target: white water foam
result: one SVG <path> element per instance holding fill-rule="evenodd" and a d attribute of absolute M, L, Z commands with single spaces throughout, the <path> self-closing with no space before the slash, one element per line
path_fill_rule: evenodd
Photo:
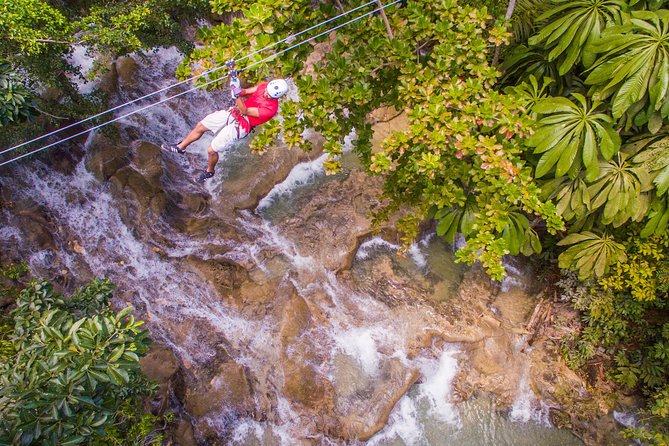
<path fill-rule="evenodd" d="M 82 77 L 77 76 L 70 79 L 77 87 L 80 93 L 86 95 L 92 92 L 96 85 L 94 81 L 87 80 L 86 76 L 89 74 L 93 67 L 95 62 L 95 58 L 88 54 L 88 48 L 82 45 L 72 45 L 73 51 L 68 56 L 68 62 L 73 66 L 79 69 Z"/>
<path fill-rule="evenodd" d="M 380 356 L 377 350 L 377 342 L 374 338 L 379 336 L 379 331 L 373 327 L 365 327 L 361 328 L 355 328 L 342 332 L 334 334 L 334 340 L 339 349 L 346 354 L 354 358 L 361 366 L 365 373 L 369 376 L 376 376 L 379 370 Z"/>
<path fill-rule="evenodd" d="M 6 226 L 8 227 L 0 227 L 0 241 L 7 242 L 11 241 L 15 243 L 20 243 L 21 238 L 22 238 L 20 233 L 18 229 L 14 227 Z"/>
<path fill-rule="evenodd" d="M 255 248 L 247 247 L 247 252 L 253 257 L 257 258 L 255 254 L 260 246 L 278 248 L 283 255 L 299 270 L 313 270 L 319 267 L 311 256 L 305 256 L 301 255 L 295 244 L 280 234 L 279 230 L 268 221 L 264 220 L 259 223 L 250 218 L 250 213 L 246 211 L 240 213 L 242 217 L 237 220 L 243 227 L 256 235 Z"/>
<path fill-rule="evenodd" d="M 137 238 L 133 230 L 124 224 L 114 204 L 114 199 L 80 163 L 74 176 L 65 176 L 52 170 L 42 176 L 39 169 L 30 170 L 19 167 L 35 187 L 25 193 L 42 206 L 59 222 L 66 222 L 72 234 L 78 234 L 76 239 L 80 253 L 62 251 L 61 256 L 67 267 L 76 271 L 78 261 L 84 260 L 95 276 L 109 278 L 114 282 L 135 291 L 138 300 L 146 304 L 147 319 L 152 323 L 152 336 L 176 346 L 185 359 L 206 361 L 215 351 L 208 349 L 198 336 L 204 335 L 200 330 L 187 334 L 186 338 L 175 342 L 163 327 L 167 321 L 179 322 L 187 315 L 196 320 L 208 321 L 216 330 L 242 345 L 260 349 L 262 358 L 267 356 L 275 337 L 265 329 L 260 321 L 247 320 L 237 317 L 217 301 L 215 292 L 198 275 L 181 270 L 172 261 L 163 258 L 152 250 L 152 246 Z M 48 251 L 37 251 L 30 256 L 30 266 L 37 271 L 48 271 L 51 266 L 53 254 Z M 253 349 L 242 349 L 242 355 L 254 356 Z"/>
<path fill-rule="evenodd" d="M 524 370 L 519 383 L 516 395 L 509 414 L 509 418 L 513 421 L 526 423 L 531 421 L 535 423 L 549 427 L 551 426 L 548 408 L 545 404 L 537 399 L 529 384 L 529 364 L 527 364 Z"/>
<path fill-rule="evenodd" d="M 412 243 L 409 249 L 409 254 L 411 258 L 419 269 L 424 270 L 427 268 L 427 257 L 418 243 Z"/>
<path fill-rule="evenodd" d="M 523 289 L 525 288 L 525 283 L 523 279 L 525 274 L 517 265 L 515 260 L 511 257 L 505 256 L 502 262 L 507 274 L 504 278 L 501 283 L 501 292 L 507 292 L 514 288 Z"/>
<path fill-rule="evenodd" d="M 364 260 L 368 258 L 375 251 L 381 249 L 392 251 L 398 251 L 400 247 L 387 241 L 382 238 L 377 236 L 367 240 L 361 244 L 358 248 L 355 258 L 357 260 Z"/>
<path fill-rule="evenodd" d="M 275 186 L 259 203 L 257 207 L 260 211 L 269 207 L 274 201 L 290 195 L 298 187 L 313 183 L 316 178 L 324 173 L 323 164 L 327 158 L 327 154 L 323 154 L 318 158 L 308 162 L 304 162 L 299 164 L 293 168 L 287 178 L 281 183 Z"/>
<path fill-rule="evenodd" d="M 388 422 L 382 431 L 371 438 L 368 444 L 373 446 L 389 444 L 396 444 L 398 439 L 402 441 L 404 445 L 410 446 L 426 444 L 426 417 L 435 419 L 441 423 L 446 423 L 456 428 L 460 427 L 461 421 L 455 405 L 450 401 L 453 381 L 458 372 L 458 362 L 456 356 L 459 352 L 456 347 L 449 345 L 441 353 L 438 358 L 430 357 L 419 357 L 413 362 L 413 366 L 419 368 L 423 381 L 402 397 L 391 413 Z"/>
<path fill-rule="evenodd" d="M 418 362 L 421 372 L 424 377 L 423 381 L 419 386 L 419 392 L 420 398 L 426 399 L 430 404 L 433 409 L 433 414 L 440 420 L 453 425 L 459 425 L 459 417 L 454 405 L 450 401 L 453 381 L 458 371 L 458 363 L 456 355 L 460 352 L 453 347 L 446 347 L 440 356 L 438 362 L 423 359 Z"/>
<path fill-rule="evenodd" d="M 623 426 L 628 427 L 634 427 L 638 426 L 638 420 L 637 416 L 633 413 L 627 412 L 620 412 L 614 410 L 613 415 L 614 419 Z"/>
<path fill-rule="evenodd" d="M 394 440 L 399 439 L 407 446 L 421 445 L 424 441 L 424 430 L 419 420 L 419 415 L 415 400 L 405 396 L 400 400 L 391 413 L 385 428 L 369 440 L 368 445 L 375 446 L 388 443 L 395 444 Z"/>

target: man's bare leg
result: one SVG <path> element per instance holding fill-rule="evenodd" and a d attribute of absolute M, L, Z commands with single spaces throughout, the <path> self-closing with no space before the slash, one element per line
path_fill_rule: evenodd
<path fill-rule="evenodd" d="M 207 172 L 214 172 L 215 168 L 216 165 L 219 160 L 219 155 L 210 145 L 207 150 L 208 153 L 208 157 Z"/>
<path fill-rule="evenodd" d="M 200 121 L 191 131 L 183 140 L 183 141 L 178 144 L 179 149 L 184 150 L 192 143 L 200 139 L 209 129 L 204 126 Z"/>

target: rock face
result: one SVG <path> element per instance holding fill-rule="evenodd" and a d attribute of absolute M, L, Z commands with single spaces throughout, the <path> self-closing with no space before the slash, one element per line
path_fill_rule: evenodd
<path fill-rule="evenodd" d="M 329 270 L 338 271 L 349 266 L 361 239 L 371 234 L 371 222 L 368 215 L 378 206 L 377 192 L 380 185 L 379 178 L 371 177 L 361 172 L 351 172 L 343 181 L 332 181 L 325 184 L 320 188 L 320 193 L 309 200 L 297 215 L 279 223 L 281 230 L 297 243 L 298 249 L 302 254 L 313 258 Z"/>

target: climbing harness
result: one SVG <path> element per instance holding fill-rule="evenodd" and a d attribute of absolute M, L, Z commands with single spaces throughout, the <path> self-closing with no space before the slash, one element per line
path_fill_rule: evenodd
<path fill-rule="evenodd" d="M 4 166 L 52 147 L 128 117 L 181 96 L 219 82 L 229 75 L 226 75 L 220 77 L 137 109 L 77 133 L 0 163 L 0 167 Z M 15 146 L 0 151 L 0 155 L 14 150 L 57 133 L 76 126 L 100 116 L 151 96 L 218 70 L 226 66 L 222 65 L 193 77 L 107 110 L 98 114 Z M 249 65 L 240 72 L 269 61 L 283 54 L 309 42 L 394 5 L 402 2 L 404 0 L 397 0 L 382 6 L 299 42 L 287 48 Z M 304 30 L 247 55 L 237 60 L 238 61 L 249 58 L 276 45 L 286 42 L 300 35 L 376 2 L 378 0 L 373 0 L 360 6 Z"/>

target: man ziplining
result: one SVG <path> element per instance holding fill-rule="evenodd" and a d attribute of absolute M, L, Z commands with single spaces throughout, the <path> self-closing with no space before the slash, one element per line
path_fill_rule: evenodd
<path fill-rule="evenodd" d="M 176 144 L 162 144 L 161 147 L 166 151 L 185 155 L 188 146 L 202 137 L 208 130 L 215 134 L 208 148 L 208 161 L 206 170 L 197 177 L 196 182 L 203 183 L 214 175 L 215 167 L 219 159 L 219 153 L 223 152 L 233 143 L 247 136 L 253 128 L 266 122 L 276 115 L 278 108 L 278 99 L 288 92 L 288 83 L 283 79 L 276 79 L 269 82 L 262 82 L 253 87 L 245 89 L 241 88 L 234 68 L 231 72 L 231 93 L 235 101 L 235 106 L 225 110 L 220 110 L 205 116 L 181 142 Z"/>

